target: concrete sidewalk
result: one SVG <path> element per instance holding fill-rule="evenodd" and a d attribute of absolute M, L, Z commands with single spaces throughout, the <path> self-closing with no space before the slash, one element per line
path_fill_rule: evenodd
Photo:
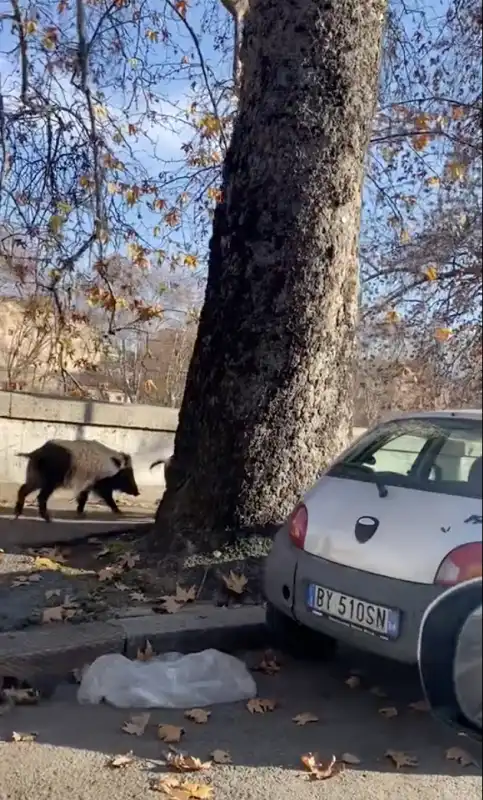
<path fill-rule="evenodd" d="M 53 519 L 51 524 L 47 524 L 38 515 L 36 498 L 33 494 L 26 504 L 23 515 L 16 521 L 12 515 L 18 488 L 16 484 L 4 484 L 0 484 L 0 547 L 5 550 L 14 547 L 26 546 L 35 547 L 58 543 L 65 543 L 92 536 L 100 536 L 142 524 L 149 524 L 154 518 L 155 510 L 163 492 L 163 488 L 151 487 L 143 490 L 139 498 L 120 495 L 116 498 L 122 513 L 118 518 L 104 504 L 92 497 L 87 504 L 85 517 L 79 518 L 76 513 L 74 499 L 70 490 L 58 490 L 49 501 L 49 506 Z"/>
<path fill-rule="evenodd" d="M 0 634 L 0 677 L 13 677 L 43 689 L 47 685 L 51 688 L 71 675 L 72 670 L 92 661 L 104 653 L 122 653 L 132 658 L 148 639 L 157 653 L 175 651 L 186 653 L 212 648 L 227 652 L 242 648 L 250 649 L 263 646 L 267 641 L 263 608 L 255 606 L 240 607 L 231 609 L 201 603 L 185 608 L 173 615 L 157 615 L 122 618 L 107 622 L 96 622 L 80 624 L 60 623 L 31 627 L 24 630 Z"/>

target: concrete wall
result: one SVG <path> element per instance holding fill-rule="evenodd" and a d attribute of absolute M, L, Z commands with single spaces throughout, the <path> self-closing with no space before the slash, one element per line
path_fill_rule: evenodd
<path fill-rule="evenodd" d="M 20 483 L 24 481 L 26 460 L 15 455 L 20 452 L 29 452 L 41 445 L 48 439 L 96 439 L 113 448 L 130 453 L 133 458 L 138 484 L 142 486 L 158 486 L 163 483 L 163 471 L 161 467 L 149 472 L 149 464 L 172 449 L 178 418 L 178 410 L 154 406 L 107 403 L 89 400 L 77 400 L 14 392 L 0 392 L 0 483 Z"/>

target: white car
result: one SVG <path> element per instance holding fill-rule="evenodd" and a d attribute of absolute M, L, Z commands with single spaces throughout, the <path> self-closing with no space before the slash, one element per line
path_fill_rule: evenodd
<path fill-rule="evenodd" d="M 323 653 L 332 652 L 338 640 L 401 662 L 417 663 L 418 633 L 426 607 L 449 586 L 482 575 L 482 410 L 417 412 L 382 423 L 361 435 L 326 471 L 304 497 L 277 534 L 267 560 L 264 585 L 267 602 L 267 623 L 275 643 L 301 653 L 307 644 Z"/>

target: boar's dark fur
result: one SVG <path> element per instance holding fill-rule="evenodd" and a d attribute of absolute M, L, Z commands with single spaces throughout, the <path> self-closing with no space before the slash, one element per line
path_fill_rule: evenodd
<path fill-rule="evenodd" d="M 82 513 L 90 490 L 95 491 L 113 511 L 120 512 L 112 497 L 112 492 L 117 489 L 135 496 L 139 494 L 133 471 L 131 457 L 124 453 L 117 452 L 95 440 L 50 440 L 41 447 L 27 454 L 18 454 L 28 459 L 25 483 L 19 488 L 15 510 L 16 518 L 22 513 L 26 497 L 34 491 L 39 490 L 38 501 L 39 514 L 45 521 L 50 522 L 47 502 L 52 493 L 61 486 L 74 489 L 78 504 L 78 512 Z"/>

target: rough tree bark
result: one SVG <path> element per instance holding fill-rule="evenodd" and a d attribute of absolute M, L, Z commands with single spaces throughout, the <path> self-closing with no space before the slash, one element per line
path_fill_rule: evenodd
<path fill-rule="evenodd" d="M 216 548 L 231 535 L 266 528 L 284 517 L 326 462 L 348 441 L 352 418 L 354 336 L 357 317 L 358 277 L 357 254 L 364 159 L 375 105 L 386 0 L 252 0 L 245 20 L 242 53 L 243 72 L 238 113 L 223 175 L 224 202 L 216 208 L 205 301 L 179 419 L 174 458 L 167 477 L 167 489 L 157 513 L 153 544 L 165 550 Z"/>

